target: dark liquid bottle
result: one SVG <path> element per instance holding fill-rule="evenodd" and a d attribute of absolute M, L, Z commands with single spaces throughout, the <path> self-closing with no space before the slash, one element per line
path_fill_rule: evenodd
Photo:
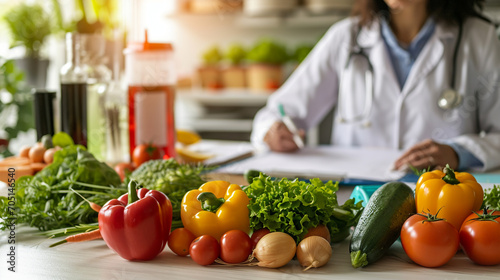
<path fill-rule="evenodd" d="M 40 141 L 44 135 L 54 135 L 55 131 L 54 122 L 54 100 L 56 96 L 56 92 L 49 91 L 41 89 L 32 89 L 34 114 L 35 116 L 35 124 L 37 135 L 37 141 Z"/>
<path fill-rule="evenodd" d="M 75 143 L 80 145 L 87 146 L 87 101 L 87 87 L 86 83 L 70 83 L 66 84 L 61 84 L 61 130 L 69 134 Z"/>
<path fill-rule="evenodd" d="M 60 77 L 61 83 L 60 108 L 60 117 L 61 131 L 68 133 L 72 138 L 75 144 L 87 146 L 87 70 L 88 66 L 79 62 L 82 55 L 80 46 L 81 36 L 77 33 L 66 33 L 66 63 L 61 69 Z"/>

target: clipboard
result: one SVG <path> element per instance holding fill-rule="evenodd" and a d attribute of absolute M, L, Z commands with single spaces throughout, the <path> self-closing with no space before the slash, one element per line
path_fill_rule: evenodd
<path fill-rule="evenodd" d="M 328 146 L 319 146 L 317 147 L 307 147 L 294 153 L 283 153 L 271 152 L 261 153 L 241 161 L 232 163 L 217 170 L 219 172 L 233 174 L 243 174 L 248 170 L 257 170 L 273 177 L 302 178 L 301 179 L 319 178 L 322 180 L 327 180 L 331 179 L 340 182 L 345 185 L 376 184 L 382 184 L 389 181 L 398 180 L 406 173 L 392 170 L 392 165 L 399 156 L 401 152 L 390 149 L 372 148 L 360 148 Z"/>

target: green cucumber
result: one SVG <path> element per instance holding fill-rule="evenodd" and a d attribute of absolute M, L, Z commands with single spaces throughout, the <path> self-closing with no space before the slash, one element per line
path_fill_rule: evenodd
<path fill-rule="evenodd" d="M 398 238 L 402 227 L 407 218 L 414 214 L 416 210 L 413 190 L 406 184 L 399 182 L 389 182 L 382 186 L 374 192 L 367 204 L 353 233 L 350 242 L 350 253 L 352 266 L 355 268 L 362 267 L 375 262 L 381 258 Z"/>

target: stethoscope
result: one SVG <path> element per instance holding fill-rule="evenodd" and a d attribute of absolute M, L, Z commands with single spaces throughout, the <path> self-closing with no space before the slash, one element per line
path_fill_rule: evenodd
<path fill-rule="evenodd" d="M 373 67 L 368 56 L 357 42 L 361 29 L 359 27 L 356 36 L 352 36 L 351 49 L 345 65 L 340 77 L 338 99 L 338 120 L 342 123 L 356 123 L 361 122 L 363 127 L 370 127 L 371 123 L 368 119 L 373 103 Z M 363 110 L 360 113 L 349 118 L 345 116 L 343 109 L 342 103 L 344 95 L 343 92 L 343 84 L 345 80 L 345 73 L 349 66 L 354 56 L 360 56 L 367 61 L 368 66 L 364 73 L 365 79 L 365 102 Z M 452 73 L 450 88 L 443 91 L 440 96 L 437 103 L 438 107 L 444 110 L 452 109 L 457 107 L 461 104 L 463 97 L 456 89 L 456 79 L 457 59 L 461 41 L 463 28 L 462 24 L 459 25 L 458 35 L 453 54 Z"/>

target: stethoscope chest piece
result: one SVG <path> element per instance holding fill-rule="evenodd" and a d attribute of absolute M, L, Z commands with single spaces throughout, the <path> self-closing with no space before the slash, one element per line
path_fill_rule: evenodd
<path fill-rule="evenodd" d="M 439 98 L 438 102 L 438 106 L 442 109 L 446 110 L 458 107 L 462 101 L 462 97 L 456 90 L 452 89 L 448 89 L 444 91 L 443 92 Z"/>

